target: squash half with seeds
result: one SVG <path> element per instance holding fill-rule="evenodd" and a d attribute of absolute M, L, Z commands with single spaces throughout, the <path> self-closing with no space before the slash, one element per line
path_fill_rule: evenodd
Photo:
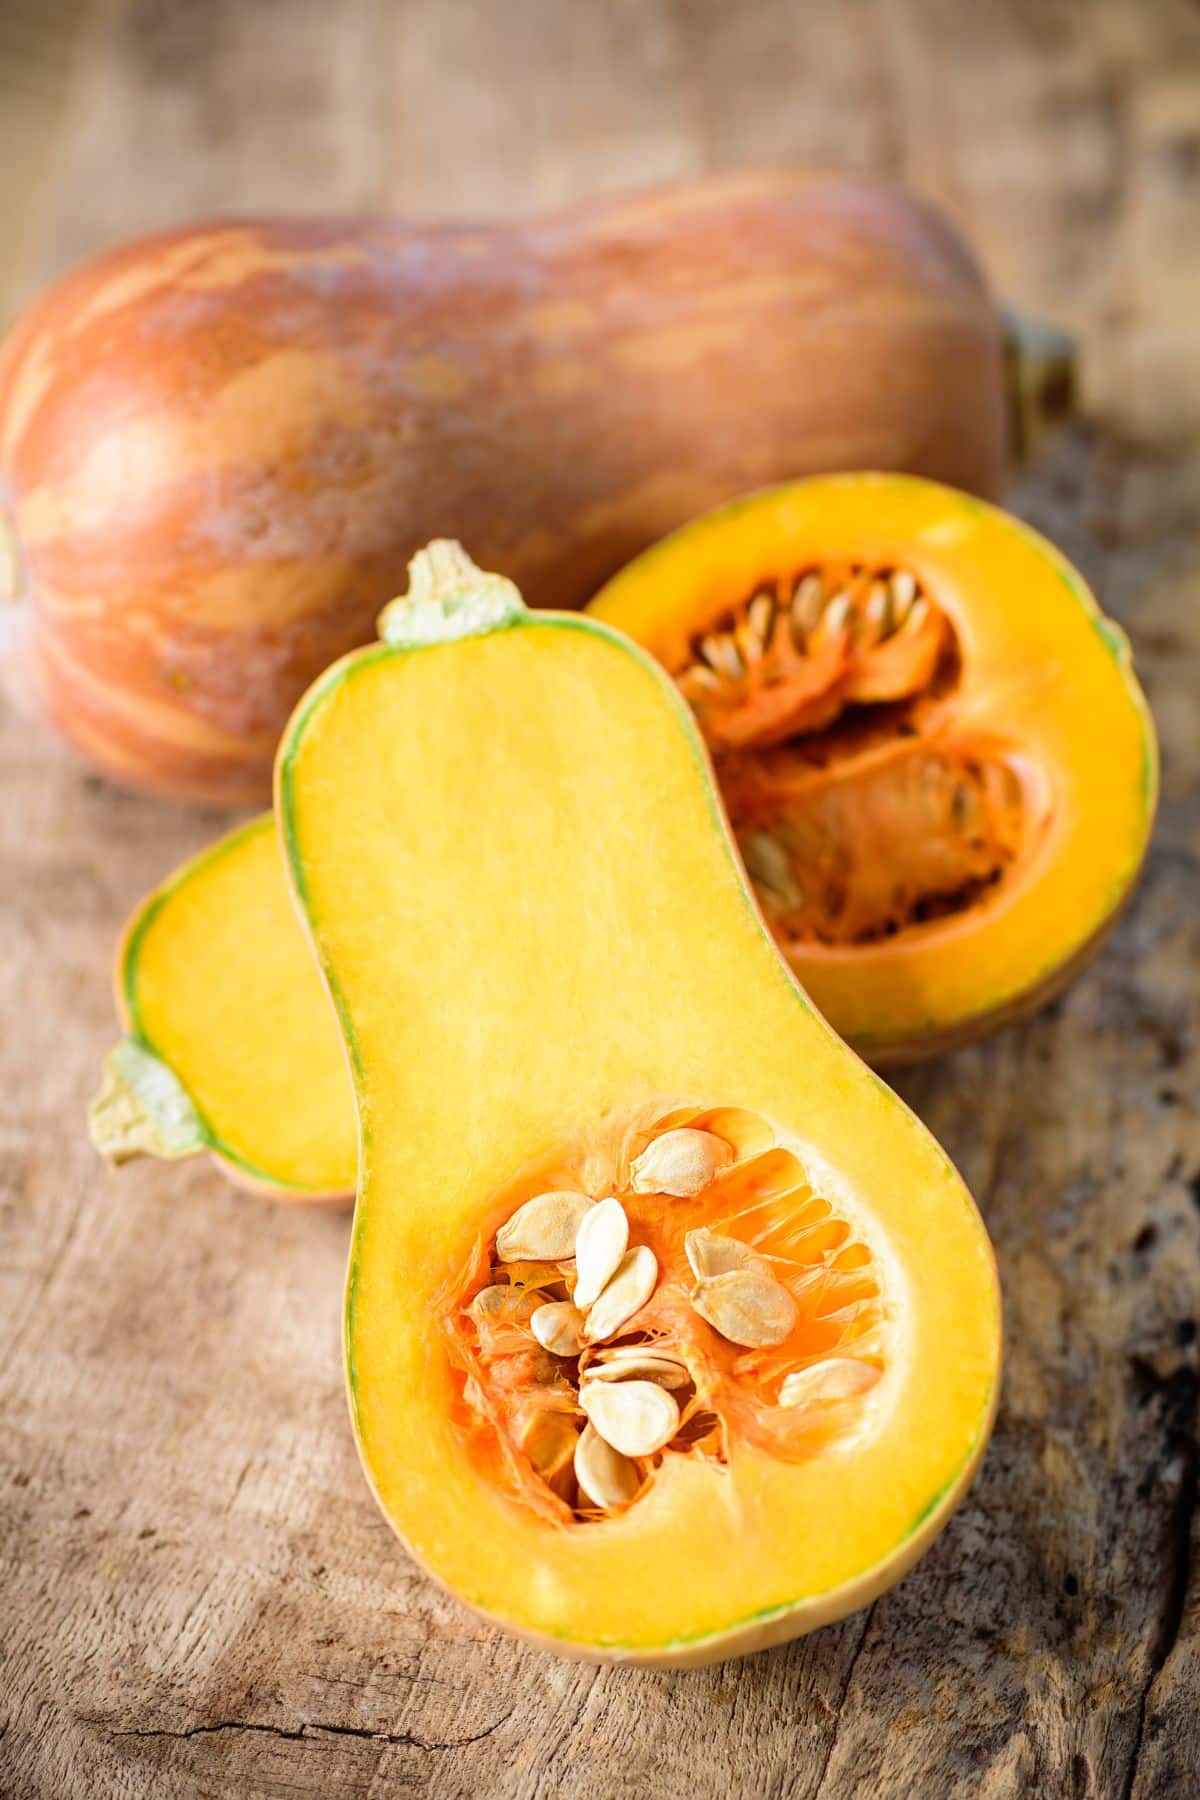
<path fill-rule="evenodd" d="M 765 490 L 707 515 L 636 559 L 599 594 L 589 610 L 646 645 L 674 677 L 704 733 L 739 847 L 773 935 L 813 999 L 866 1058 L 880 1068 L 931 1056 L 1029 1013 L 1062 988 L 1096 948 L 1131 890 L 1147 846 L 1158 792 L 1155 733 L 1122 630 L 1103 616 L 1079 575 L 1043 537 L 988 504 L 915 477 L 850 473 Z"/>
<path fill-rule="evenodd" d="M 279 748 L 276 809 L 291 883 L 347 1044 L 360 1133 L 359 1182 L 346 1294 L 345 1346 L 351 1413 L 365 1472 L 387 1519 L 430 1573 L 496 1623 L 564 1652 L 605 1660 L 680 1665 L 728 1657 L 788 1638 L 859 1607 L 905 1572 L 951 1515 L 984 1451 L 996 1399 L 1001 1313 L 991 1246 L 967 1191 L 931 1135 L 815 1013 L 766 932 L 728 833 L 702 742 L 674 685 L 632 641 L 578 614 L 527 613 L 509 582 L 480 574 L 456 546 L 438 543 L 414 560 L 410 596 L 384 612 L 381 644 L 338 662 L 303 699 Z"/>

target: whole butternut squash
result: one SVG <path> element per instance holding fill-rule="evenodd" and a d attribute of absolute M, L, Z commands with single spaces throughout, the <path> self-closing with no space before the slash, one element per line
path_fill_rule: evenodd
<path fill-rule="evenodd" d="M 362 218 L 240 220 L 169 231 L 112 250 L 61 281 L 16 326 L 0 359 L 0 566 L 12 679 L 97 766 L 127 784 L 214 803 L 248 803 L 268 794 L 273 750 L 293 703 L 320 668 L 370 637 L 378 607 L 401 586 L 412 551 L 434 533 L 458 532 L 538 604 L 579 605 L 636 552 L 685 520 L 746 488 L 827 469 L 914 470 L 988 497 L 1001 486 L 1006 439 L 1002 336 L 980 271 L 952 229 L 905 195 L 842 178 L 773 173 L 709 181 L 594 203 L 537 223 L 498 227 Z"/>

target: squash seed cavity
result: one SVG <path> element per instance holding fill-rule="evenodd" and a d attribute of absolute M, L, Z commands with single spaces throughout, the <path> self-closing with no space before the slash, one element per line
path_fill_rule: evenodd
<path fill-rule="evenodd" d="M 871 1249 L 811 1184 L 797 1155 L 782 1146 L 766 1120 L 743 1109 L 676 1106 L 585 1134 L 574 1155 L 557 1157 L 543 1188 L 506 1210 L 475 1256 L 460 1299 L 446 1316 L 446 1341 L 461 1382 L 460 1422 L 473 1453 L 514 1498 L 554 1524 L 590 1528 L 639 1501 L 669 1459 L 689 1456 L 719 1472 L 737 1438 L 788 1461 L 809 1457 L 859 1422 L 886 1367 L 887 1330 L 879 1267 Z"/>
<path fill-rule="evenodd" d="M 692 640 L 684 664 L 673 672 L 713 754 L 736 838 L 769 925 L 783 945 L 864 945 L 988 901 L 1032 840 L 1022 784 L 1008 743 L 980 732 L 977 721 L 955 722 L 955 698 L 961 682 L 961 651 L 951 620 L 915 571 L 900 567 L 833 560 L 763 581 Z"/>

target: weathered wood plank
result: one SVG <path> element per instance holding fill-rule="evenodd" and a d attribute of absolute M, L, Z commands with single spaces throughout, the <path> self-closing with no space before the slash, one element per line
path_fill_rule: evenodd
<path fill-rule="evenodd" d="M 336 1340 L 346 1220 L 239 1199 L 205 1168 L 100 1171 L 81 1136 L 81 1110 L 112 1027 L 106 970 L 119 918 L 147 885 L 226 822 L 114 794 L 9 711 L 0 720 L 0 930 L 0 1403 L 7 1428 L 0 1453 L 0 1791 L 17 1795 L 635 1795 L 1192 1795 L 1200 1762 L 1200 1593 L 1196 1541 L 1200 1158 L 1195 897 L 1200 846 L 1200 399 L 1200 167 L 1194 131 L 1200 24 L 1187 0 L 1028 8 L 1013 0 L 712 4 L 485 5 L 481 0 L 239 0 L 129 0 L 99 13 L 72 112 L 44 122 L 54 193 L 29 204 L 1 302 L 115 236 L 195 212 L 323 205 L 510 212 L 596 190 L 750 160 L 815 160 L 905 175 L 956 212 L 1013 298 L 1083 329 L 1093 427 L 1062 442 L 1019 490 L 1020 507 L 1074 555 L 1133 637 L 1166 746 L 1163 816 L 1145 883 L 1102 959 L 1065 1000 L 1028 1026 L 898 1084 L 958 1159 L 989 1215 L 1005 1276 L 1010 1355 L 997 1440 L 973 1497 L 914 1576 L 864 1615 L 769 1656 L 690 1675 L 594 1671 L 498 1639 L 410 1568 L 365 1493 L 345 1423 Z"/>

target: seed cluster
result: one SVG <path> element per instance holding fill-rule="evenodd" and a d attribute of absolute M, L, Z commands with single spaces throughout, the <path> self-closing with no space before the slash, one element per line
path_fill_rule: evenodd
<path fill-rule="evenodd" d="M 525 1200 L 497 1230 L 491 1263 L 492 1279 L 475 1293 L 467 1308 L 491 1386 L 506 1396 L 501 1423 L 540 1482 L 580 1520 L 609 1516 L 636 1499 L 667 1451 L 697 1451 L 724 1460 L 722 1420 L 711 1410 L 712 1375 L 698 1346 L 711 1341 L 694 1321 L 702 1321 L 728 1346 L 769 1356 L 786 1343 L 798 1320 L 797 1301 L 772 1269 L 777 1261 L 736 1236 L 704 1226 L 683 1232 L 680 1266 L 664 1272 L 651 1245 L 632 1241 L 631 1215 L 619 1197 L 553 1188 Z M 735 1169 L 733 1147 L 714 1132 L 683 1126 L 659 1132 L 629 1165 L 625 1194 L 661 1196 L 664 1207 L 701 1200 Z M 850 1356 L 796 1368 L 794 1355 L 781 1350 L 783 1379 L 771 1410 L 775 1416 L 858 1393 L 877 1379 L 879 1370 Z M 485 1411 L 478 1381 L 467 1385 Z"/>
<path fill-rule="evenodd" d="M 949 641 L 949 624 L 909 570 L 833 564 L 804 570 L 794 580 L 765 583 L 724 623 L 695 637 L 689 662 L 676 677 L 715 753 L 774 743 L 828 727 L 847 705 L 899 701 L 920 693 L 930 684 Z"/>
<path fill-rule="evenodd" d="M 579 1501 L 606 1514 L 629 1502 L 643 1483 L 639 1462 L 657 1455 L 677 1436 L 683 1418 L 677 1390 L 695 1390 L 689 1367 L 681 1357 L 637 1346 L 604 1348 L 624 1330 L 652 1297 L 660 1275 L 656 1256 L 648 1244 L 629 1245 L 629 1218 L 619 1199 L 553 1191 L 535 1196 L 518 1208 L 497 1234 L 496 1247 L 500 1262 L 574 1262 L 570 1299 L 542 1301 L 528 1315 L 529 1330 L 544 1349 L 565 1360 L 580 1358 L 577 1398 L 585 1423 L 570 1452 Z M 729 1146 L 711 1132 L 682 1128 L 658 1136 L 630 1166 L 631 1191 L 691 1198 L 704 1190 L 733 1159 Z M 556 1448 L 560 1456 L 569 1444 L 564 1431 Z"/>
<path fill-rule="evenodd" d="M 746 866 L 774 935 L 784 944 L 864 945 L 985 902 L 1019 857 L 1026 837 L 1023 794 L 1004 746 L 968 728 L 957 736 L 948 706 L 959 670 L 958 647 L 948 617 L 912 570 L 888 566 L 832 561 L 758 584 L 750 596 L 694 639 L 676 679 L 719 763 L 722 789 Z"/>

